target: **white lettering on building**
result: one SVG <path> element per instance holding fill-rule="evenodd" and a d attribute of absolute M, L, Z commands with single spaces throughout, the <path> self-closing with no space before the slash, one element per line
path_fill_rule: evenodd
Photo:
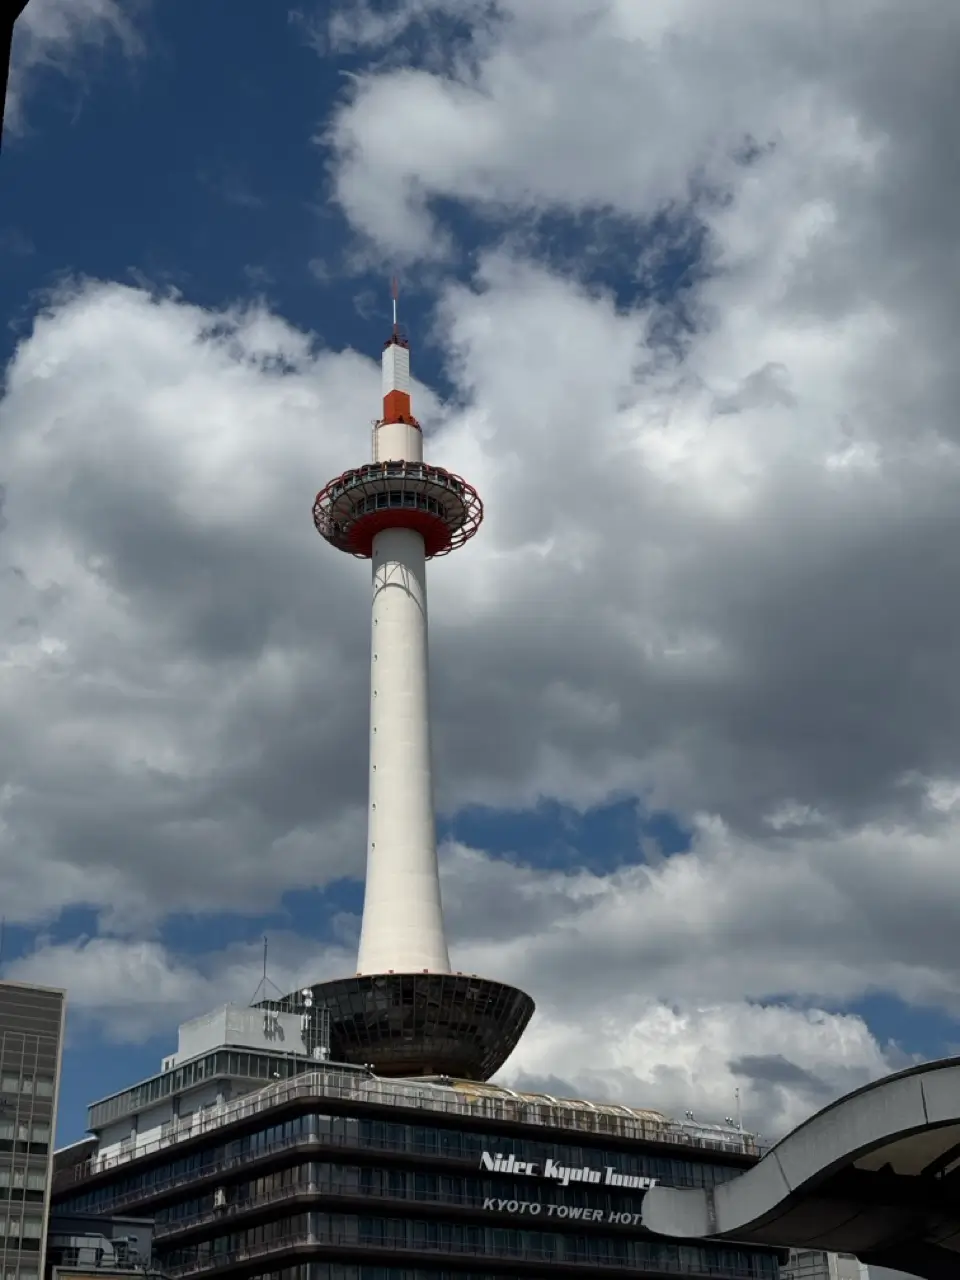
<path fill-rule="evenodd" d="M 506 1155 L 482 1151 L 479 1168 L 492 1172 L 517 1176 L 536 1177 L 558 1181 L 564 1186 L 574 1183 L 598 1184 L 628 1189 L 645 1190 L 656 1184 L 657 1178 L 617 1173 L 610 1165 L 601 1170 L 587 1167 L 565 1167 L 549 1157 L 542 1167 L 534 1162 L 518 1160 L 513 1154 Z"/>
<path fill-rule="evenodd" d="M 598 1222 L 627 1226 L 641 1224 L 641 1212 L 613 1211 L 575 1206 L 555 1205 L 488 1197 L 483 1200 L 483 1210 L 502 1213 L 536 1216 L 541 1214 L 562 1219 Z"/>

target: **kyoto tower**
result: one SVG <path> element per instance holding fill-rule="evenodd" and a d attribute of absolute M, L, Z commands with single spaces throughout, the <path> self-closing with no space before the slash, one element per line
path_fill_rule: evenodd
<path fill-rule="evenodd" d="M 382 416 L 374 422 L 372 461 L 335 478 L 316 497 L 313 514 L 317 530 L 333 548 L 372 562 L 373 593 L 371 662 L 368 844 L 364 905 L 356 976 L 311 987 L 313 1005 L 328 1012 L 333 1059 L 370 1065 L 381 1075 L 438 1075 L 486 1081 L 508 1058 L 534 1011 L 533 999 L 516 988 L 451 970 L 443 922 L 437 857 L 429 718 L 426 562 L 459 548 L 479 530 L 484 508 L 475 490 L 457 475 L 423 462 L 423 432 L 411 409 L 409 343 L 397 324 L 397 290 L 393 288 L 393 329 L 382 350 Z"/>

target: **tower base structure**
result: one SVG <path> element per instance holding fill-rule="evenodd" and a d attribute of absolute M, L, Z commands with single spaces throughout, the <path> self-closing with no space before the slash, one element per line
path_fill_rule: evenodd
<path fill-rule="evenodd" d="M 441 1076 L 487 1082 L 511 1055 L 534 1011 L 534 1001 L 526 993 L 505 984 L 470 975 L 447 973 L 361 975 L 318 984 L 309 988 L 313 1014 L 328 1026 L 330 1056 L 334 1061 L 371 1067 L 381 1077 Z M 303 994 L 290 996 L 291 1005 L 303 1000 Z"/>

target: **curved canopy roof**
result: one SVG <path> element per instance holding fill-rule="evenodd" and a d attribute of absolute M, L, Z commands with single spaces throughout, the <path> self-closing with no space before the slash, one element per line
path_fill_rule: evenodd
<path fill-rule="evenodd" d="M 692 1238 L 701 1236 L 857 1254 L 862 1260 L 905 1270 L 932 1280 L 960 1277 L 960 1057 L 920 1065 L 867 1086 L 826 1107 L 787 1136 L 750 1170 L 709 1191 L 655 1187 L 645 1195 L 643 1224 L 661 1235 Z"/>

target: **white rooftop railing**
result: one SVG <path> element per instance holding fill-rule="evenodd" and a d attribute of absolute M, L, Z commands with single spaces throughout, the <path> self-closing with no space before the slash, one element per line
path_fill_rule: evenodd
<path fill-rule="evenodd" d="M 273 1084 L 234 1101 L 195 1112 L 187 1121 L 173 1121 L 157 1140 L 126 1143 L 74 1167 L 74 1180 L 82 1180 L 146 1155 L 257 1116 L 294 1101 L 312 1099 L 322 1102 L 350 1102 L 483 1120 L 493 1123 L 521 1123 L 571 1132 L 633 1140 L 653 1141 L 706 1150 L 759 1154 L 754 1136 L 734 1129 L 675 1122 L 655 1115 L 617 1106 L 587 1106 L 572 1100 L 566 1106 L 563 1100 L 488 1090 L 460 1091 L 452 1087 L 319 1070 Z"/>

